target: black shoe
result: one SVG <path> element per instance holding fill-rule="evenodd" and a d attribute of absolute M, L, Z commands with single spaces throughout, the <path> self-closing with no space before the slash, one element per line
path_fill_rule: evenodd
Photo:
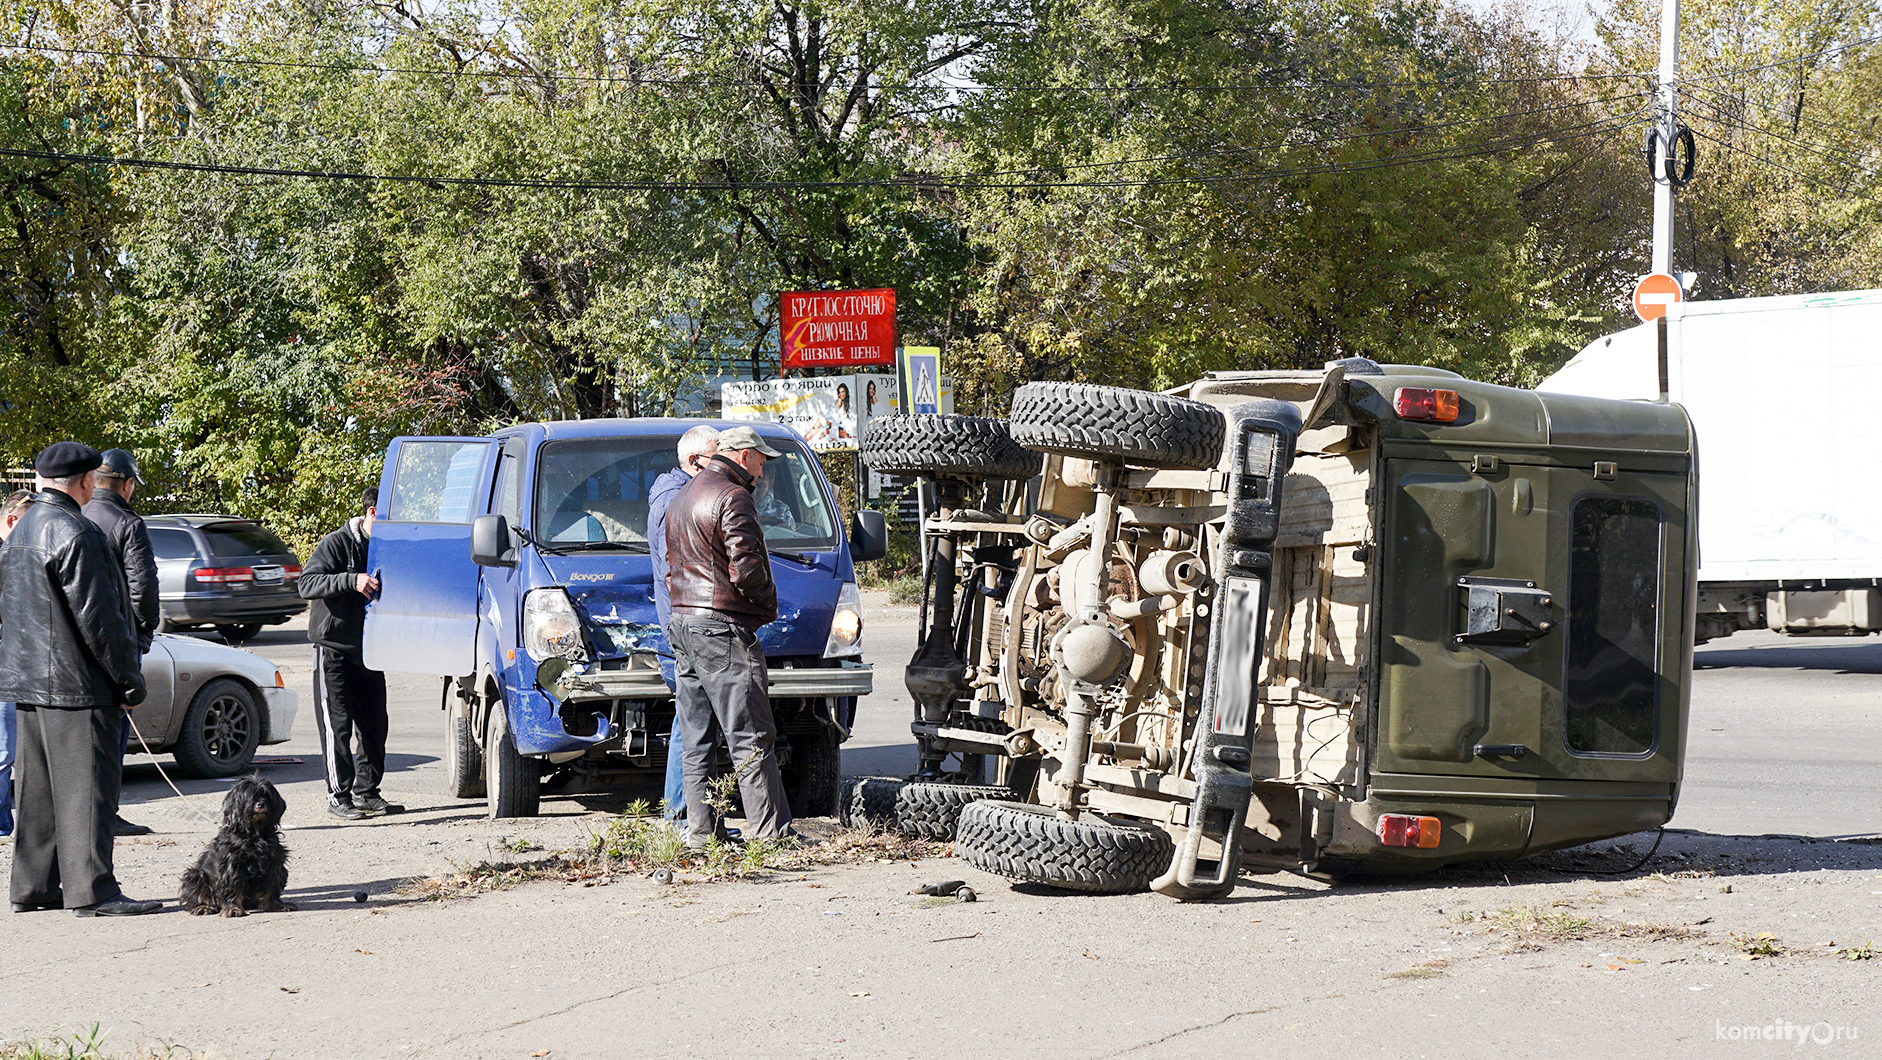
<path fill-rule="evenodd" d="M 151 834 L 153 829 L 148 826 L 132 823 L 119 816 L 113 816 L 112 831 L 114 837 L 138 836 Z"/>
<path fill-rule="evenodd" d="M 13 913 L 25 913 L 48 910 L 58 910 L 63 908 L 62 902 L 36 903 L 12 902 L 12 909 Z"/>
<path fill-rule="evenodd" d="M 154 913 L 162 908 L 161 901 L 139 901 L 120 895 L 114 899 L 74 909 L 75 915 L 81 917 L 116 916 L 130 916 Z"/>
<path fill-rule="evenodd" d="M 328 812 L 332 815 L 348 821 L 359 821 L 367 818 L 368 814 L 349 802 L 347 803 L 329 803 Z"/>
<path fill-rule="evenodd" d="M 372 815 L 381 814 L 397 814 L 405 812 L 405 806 L 398 804 L 390 804 L 377 795 L 355 796 L 353 800 L 354 807 L 366 814 Z"/>

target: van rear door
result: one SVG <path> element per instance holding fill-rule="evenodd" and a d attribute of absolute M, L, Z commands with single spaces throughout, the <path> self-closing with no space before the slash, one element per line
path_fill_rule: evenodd
<path fill-rule="evenodd" d="M 369 546 L 369 563 L 381 579 L 381 595 L 368 607 L 364 633 L 364 663 L 370 668 L 388 672 L 457 676 L 474 672 L 480 570 L 470 559 L 470 522 L 488 510 L 496 447 L 494 439 L 462 437 L 401 437 L 389 445 L 380 487 L 380 503 Z"/>

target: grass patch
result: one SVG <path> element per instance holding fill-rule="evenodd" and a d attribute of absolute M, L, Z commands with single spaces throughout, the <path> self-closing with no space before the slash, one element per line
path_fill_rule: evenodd
<path fill-rule="evenodd" d="M 155 1047 L 140 1043 L 127 1052 L 105 1052 L 104 1037 L 99 1024 L 92 1024 L 87 1030 L 64 1037 L 40 1038 L 0 1042 L 0 1060 L 192 1060 L 199 1055 L 182 1046 L 170 1045 Z"/>
<path fill-rule="evenodd" d="M 1786 948 L 1778 937 L 1769 932 L 1759 932 L 1754 935 L 1735 933 L 1731 933 L 1731 939 L 1741 952 L 1752 959 L 1781 956 L 1787 952 Z"/>
<path fill-rule="evenodd" d="M 1838 956 L 1847 960 L 1858 961 L 1882 958 L 1882 950 L 1877 950 L 1873 940 L 1860 947 L 1845 947 L 1836 951 Z"/>
<path fill-rule="evenodd" d="M 523 883 L 544 880 L 571 882 L 597 878 L 598 874 L 584 862 L 558 854 L 545 859 L 527 862 L 486 861 L 439 876 L 407 879 L 394 890 L 395 894 L 414 901 L 442 901 L 509 889 Z"/>
<path fill-rule="evenodd" d="M 1490 930 L 1507 932 L 1516 938 L 1549 942 L 1563 942 L 1580 940 L 1588 937 L 1593 922 L 1591 918 L 1577 916 L 1568 911 L 1552 912 L 1532 906 L 1517 906 L 1486 915 L 1492 921 Z"/>
<path fill-rule="evenodd" d="M 1435 958 L 1398 972 L 1387 973 L 1386 978 L 1413 980 L 1429 979 L 1441 977 L 1446 974 L 1443 970 L 1451 963 L 1446 958 Z"/>

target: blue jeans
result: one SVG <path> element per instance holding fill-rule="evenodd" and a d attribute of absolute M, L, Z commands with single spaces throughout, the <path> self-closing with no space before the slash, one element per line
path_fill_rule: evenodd
<path fill-rule="evenodd" d="M 669 742 L 665 776 L 664 811 L 666 819 L 674 820 L 685 815 L 685 800 L 683 782 L 683 768 L 680 751 L 682 744 L 679 717 L 676 711 Z"/>
<path fill-rule="evenodd" d="M 17 731 L 17 712 L 15 703 L 3 702 L 0 706 L 0 835 L 10 835 L 14 827 L 12 784 L 12 776 L 18 740 Z"/>

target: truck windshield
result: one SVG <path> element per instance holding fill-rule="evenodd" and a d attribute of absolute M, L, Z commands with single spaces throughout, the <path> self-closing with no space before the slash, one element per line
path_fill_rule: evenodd
<path fill-rule="evenodd" d="M 554 547 L 617 545 L 645 549 L 647 540 L 648 499 L 657 477 L 675 468 L 678 433 L 669 434 L 565 440 L 547 443 L 541 448 L 535 495 L 534 525 L 538 539 Z M 755 498 L 768 546 L 791 551 L 836 547 L 835 517 L 807 451 L 796 443 L 767 436 L 767 441 L 786 455 L 768 462 Z"/>

